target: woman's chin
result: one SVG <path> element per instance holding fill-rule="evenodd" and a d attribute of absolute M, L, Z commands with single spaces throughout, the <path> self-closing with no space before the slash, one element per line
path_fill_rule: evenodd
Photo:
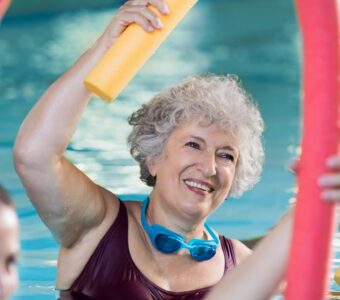
<path fill-rule="evenodd" d="M 186 215 L 195 220 L 200 220 L 206 218 L 206 217 L 209 213 L 209 207 L 210 207 L 207 202 L 197 201 L 188 201 L 183 205 L 182 210 L 185 214 Z"/>

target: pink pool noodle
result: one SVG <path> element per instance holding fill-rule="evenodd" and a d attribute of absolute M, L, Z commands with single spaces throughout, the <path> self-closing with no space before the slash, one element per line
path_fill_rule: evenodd
<path fill-rule="evenodd" d="M 10 5 L 11 1 L 12 0 L 0 0 L 0 22 L 1 20 L 4 16 L 6 12 Z"/>
<path fill-rule="evenodd" d="M 326 172 L 325 162 L 327 157 L 336 154 L 339 138 L 339 101 L 339 51 L 338 47 L 339 39 L 336 0 L 297 0 L 296 5 L 302 32 L 303 44 L 303 126 L 302 153 L 298 177 L 298 188 L 296 212 L 294 224 L 292 244 L 288 267 L 287 278 L 288 284 L 285 297 L 289 300 L 315 300 L 326 299 L 327 291 L 332 236 L 334 227 L 335 204 L 320 200 L 321 191 L 317 184 L 318 177 Z"/>

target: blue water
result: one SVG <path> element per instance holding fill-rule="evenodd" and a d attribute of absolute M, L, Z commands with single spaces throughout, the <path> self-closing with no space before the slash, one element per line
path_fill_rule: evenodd
<path fill-rule="evenodd" d="M 286 169 L 287 163 L 299 153 L 300 113 L 299 91 L 300 87 L 300 48 L 299 36 L 292 2 L 284 0 L 227 0 L 201 1 L 161 47 L 115 102 L 109 105 L 97 99 L 91 102 L 67 150 L 66 156 L 95 181 L 125 198 L 141 199 L 150 190 L 139 181 L 138 167 L 130 157 L 125 140 L 130 129 L 126 123 L 127 116 L 156 92 L 193 73 L 234 73 L 239 75 L 244 85 L 257 101 L 266 123 L 264 140 L 266 151 L 265 169 L 260 183 L 240 199 L 229 199 L 210 219 L 210 223 L 220 232 L 227 236 L 242 239 L 265 234 L 278 220 L 294 197 L 294 178 Z M 58 245 L 40 220 L 29 201 L 13 168 L 11 153 L 16 134 L 22 120 L 46 88 L 73 63 L 78 56 L 90 45 L 109 21 L 116 8 L 97 10 L 81 10 L 51 15 L 20 18 L 8 18 L 0 29 L 0 121 L 0 181 L 15 198 L 20 218 L 22 254 L 19 262 L 20 286 L 14 299 L 55 299 L 54 285 Z M 334 248 L 338 250 L 339 238 L 334 241 Z M 333 271 L 338 261 L 333 260 Z"/>

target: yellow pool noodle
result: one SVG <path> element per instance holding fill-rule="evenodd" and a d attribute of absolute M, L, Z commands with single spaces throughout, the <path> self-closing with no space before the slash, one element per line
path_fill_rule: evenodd
<path fill-rule="evenodd" d="M 121 35 L 90 73 L 85 77 L 84 83 L 88 90 L 106 100 L 111 100 L 115 99 L 127 84 L 166 38 L 175 27 L 193 6 L 198 0 L 166 0 L 170 13 L 167 15 L 163 15 L 150 6 L 150 9 L 157 13 L 164 26 L 161 30 L 156 29 L 151 32 L 147 32 L 137 24 L 131 24 Z"/>
<path fill-rule="evenodd" d="M 338 267 L 334 275 L 334 280 L 337 284 L 338 285 L 340 286 L 340 267 Z"/>

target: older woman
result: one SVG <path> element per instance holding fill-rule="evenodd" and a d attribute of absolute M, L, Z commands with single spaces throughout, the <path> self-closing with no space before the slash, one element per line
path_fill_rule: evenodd
<path fill-rule="evenodd" d="M 30 197 L 42 219 L 59 240 L 61 245 L 58 263 L 57 288 L 61 290 L 61 297 L 80 299 L 87 297 L 98 299 L 201 299 L 225 274 L 249 255 L 250 250 L 240 242 L 220 236 L 206 224 L 206 219 L 230 195 L 239 196 L 259 179 L 263 157 L 261 138 L 263 123 L 256 106 L 233 76 L 202 76 L 192 77 L 160 93 L 134 113 L 128 121 L 134 127 L 129 137 L 132 156 L 140 163 L 141 179 L 153 189 L 150 195 L 143 203 L 130 201 L 122 202 L 114 194 L 93 182 L 62 155 L 91 96 L 82 83 L 85 76 L 126 27 L 134 21 L 148 31 L 161 30 L 162 24 L 155 14 L 146 7 L 151 4 L 164 14 L 169 13 L 164 0 L 130 0 L 122 7 L 104 33 L 91 48 L 78 60 L 76 64 L 48 89 L 26 118 L 19 132 L 15 147 L 15 161 L 16 167 Z"/>
<path fill-rule="evenodd" d="M 6 300 L 13 294 L 18 284 L 18 276 L 16 264 L 16 261 L 19 254 L 19 227 L 18 220 L 13 203 L 6 191 L 0 186 L 0 300 Z"/>

